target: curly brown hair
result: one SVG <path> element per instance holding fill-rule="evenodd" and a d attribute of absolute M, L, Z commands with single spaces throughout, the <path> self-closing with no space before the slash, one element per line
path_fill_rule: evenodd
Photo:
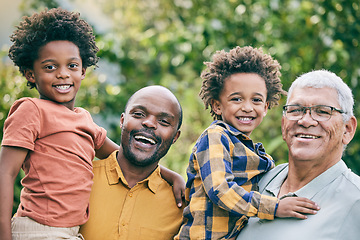
<path fill-rule="evenodd" d="M 9 57 L 19 69 L 22 74 L 25 75 L 25 70 L 29 69 L 33 69 L 33 63 L 38 57 L 39 49 L 51 41 L 62 40 L 70 41 L 78 47 L 82 61 L 83 69 L 94 65 L 95 67 L 99 59 L 96 55 L 99 49 L 96 45 L 92 27 L 85 21 L 80 18 L 80 14 L 72 12 L 59 8 L 54 8 L 50 10 L 46 9 L 40 13 L 36 13 L 29 17 L 25 16 L 11 36 L 10 39 L 13 43 L 9 50 Z M 31 88 L 35 87 L 34 83 L 28 82 L 27 85 Z"/>
<path fill-rule="evenodd" d="M 261 76 L 265 81 L 267 92 L 267 96 L 266 100 L 269 104 L 269 109 L 278 103 L 282 94 L 286 95 L 286 91 L 282 89 L 282 86 L 280 78 L 281 74 L 280 71 L 281 67 L 280 64 L 269 55 L 264 53 L 261 48 L 254 48 L 250 46 L 242 47 L 237 46 L 228 52 L 222 50 L 215 53 L 212 59 L 214 61 L 203 63 L 208 67 L 200 74 L 203 81 L 199 95 L 203 101 L 206 109 L 212 104 L 212 100 L 218 100 L 224 85 L 225 80 L 231 75 L 237 73 L 255 73 Z M 221 120 L 221 116 L 215 114 L 215 113 L 210 106 L 210 112 L 214 119 Z"/>

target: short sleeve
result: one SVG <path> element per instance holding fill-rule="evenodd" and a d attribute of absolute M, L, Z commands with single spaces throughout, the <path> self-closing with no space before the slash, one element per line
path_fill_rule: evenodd
<path fill-rule="evenodd" d="M 4 124 L 4 133 L 2 142 L 2 146 L 7 146 L 20 147 L 25 148 L 30 150 L 34 150 L 34 145 L 35 141 L 39 135 L 40 123 L 40 116 L 39 111 L 35 104 L 27 98 L 22 98 L 24 99 L 17 100 L 13 105 L 10 110 L 7 118 Z"/>

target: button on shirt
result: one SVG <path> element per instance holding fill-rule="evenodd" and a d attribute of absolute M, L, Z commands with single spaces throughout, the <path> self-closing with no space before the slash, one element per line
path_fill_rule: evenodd
<path fill-rule="evenodd" d="M 303 220 L 292 218 L 277 218 L 272 221 L 262 220 L 258 218 L 250 218 L 248 224 L 241 232 L 237 239 L 240 240 L 245 240 L 249 239 L 254 240 L 274 239 L 279 240 L 333 240 L 351 240 L 360 239 L 360 177 L 353 173 L 341 159 L 340 161 L 299 190 L 288 195 L 303 197 L 310 199 L 318 204 L 321 208 L 316 215 L 308 215 L 308 219 Z M 281 186 L 288 174 L 288 164 L 282 164 L 270 171 L 259 183 L 260 191 L 269 196 L 277 196 Z"/>
<path fill-rule="evenodd" d="M 91 194 L 90 201 L 90 219 L 80 230 L 86 240 L 134 239 L 138 240 L 143 239 L 151 240 L 171 239 L 178 231 L 181 224 L 182 214 L 182 209 L 177 207 L 173 194 L 172 188 L 161 176 L 159 167 L 146 179 L 138 183 L 132 188 L 129 187 L 118 164 L 116 157 L 117 150 L 106 159 L 93 162 L 94 168 L 94 183 Z"/>
<path fill-rule="evenodd" d="M 190 157 L 189 164 L 187 171 L 188 178 L 186 196 L 187 200 L 190 200 L 189 206 L 184 209 L 184 223 L 176 239 L 227 239 L 236 236 L 247 220 L 247 217 L 256 216 L 267 219 L 273 219 L 278 201 L 277 197 L 272 197 L 261 195 L 257 192 L 253 191 L 256 187 L 261 174 L 271 169 L 274 165 L 274 163 L 269 155 L 267 155 L 261 143 L 254 144 L 250 138 L 231 126 L 221 121 L 214 121 L 204 132 L 200 137 L 197 142 Z"/>

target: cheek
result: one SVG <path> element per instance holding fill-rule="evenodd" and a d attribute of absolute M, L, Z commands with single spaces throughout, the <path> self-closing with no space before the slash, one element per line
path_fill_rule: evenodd
<path fill-rule="evenodd" d="M 333 139 L 341 141 L 342 139 L 342 137 L 345 131 L 344 127 L 340 124 L 336 124 L 338 125 L 334 125 L 331 127 L 327 128 L 327 130 L 329 137 L 330 140 Z"/>
<path fill-rule="evenodd" d="M 283 119 L 282 120 L 281 128 L 282 132 L 282 136 L 283 140 L 286 140 L 287 138 L 288 133 L 289 135 L 289 131 L 291 128 L 289 125 L 291 124 L 287 124 L 287 121 Z"/>

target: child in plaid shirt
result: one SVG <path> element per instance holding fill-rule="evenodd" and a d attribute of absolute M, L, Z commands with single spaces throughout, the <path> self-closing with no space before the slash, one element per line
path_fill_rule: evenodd
<path fill-rule="evenodd" d="M 267 112 L 272 106 L 277 105 L 281 94 L 285 94 L 280 79 L 280 66 L 278 62 L 261 50 L 249 46 L 244 48 L 237 47 L 227 52 L 223 50 L 216 53 L 213 58 L 213 62 L 206 62 L 207 68 L 202 74 L 203 82 L 200 94 L 206 108 L 211 107 L 211 114 L 215 120 L 202 134 L 197 141 L 192 151 L 187 170 L 186 200 L 190 203 L 184 210 L 182 226 L 179 233 L 174 239 L 234 239 L 247 222 L 248 217 L 256 216 L 262 219 L 272 220 L 275 216 L 280 217 L 294 217 L 306 220 L 306 214 L 315 214 L 318 208 L 315 203 L 305 198 L 288 198 L 281 200 L 274 197 L 265 196 L 255 191 L 258 182 L 263 174 L 275 166 L 274 161 L 265 151 L 261 143 L 253 143 L 249 137 L 251 133 L 262 121 Z"/>

